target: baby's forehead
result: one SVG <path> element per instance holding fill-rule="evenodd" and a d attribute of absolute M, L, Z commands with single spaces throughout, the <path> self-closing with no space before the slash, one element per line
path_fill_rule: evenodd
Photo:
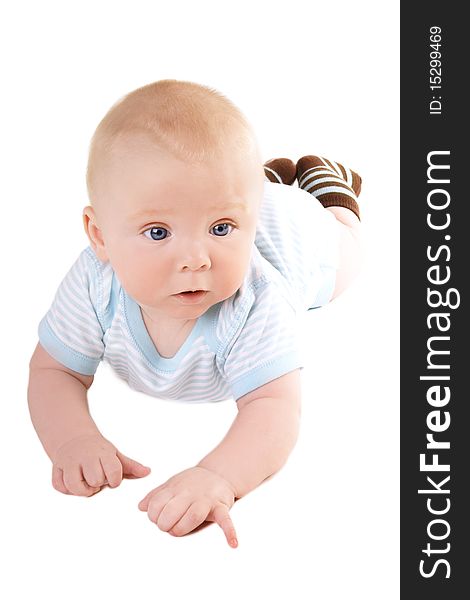
<path fill-rule="evenodd" d="M 247 196 L 232 196 L 191 194 L 156 196 L 149 198 L 135 198 L 120 209 L 131 219 L 150 219 L 154 217 L 165 218 L 177 218 L 181 220 L 193 221 L 206 218 L 248 216 L 256 206 L 255 198 Z"/>
<path fill-rule="evenodd" d="M 221 210 L 228 208 L 247 211 L 260 195 L 264 181 L 264 173 L 262 167 L 254 158 L 243 153 L 227 153 L 201 160 L 192 160 L 182 159 L 145 136 L 135 135 L 119 139 L 112 149 L 107 180 L 109 195 L 124 201 L 124 210 L 135 208 L 145 210 L 149 207 L 162 206 L 165 210 L 169 203 L 175 209 L 184 210 L 178 205 L 180 197 L 191 196 L 194 210 Z"/>

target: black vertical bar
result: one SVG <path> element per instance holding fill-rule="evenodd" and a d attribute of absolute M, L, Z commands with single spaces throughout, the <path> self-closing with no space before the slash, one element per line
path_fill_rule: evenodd
<path fill-rule="evenodd" d="M 470 385 L 469 324 L 468 303 L 470 268 L 470 189 L 467 182 L 470 171 L 470 143 L 464 143 L 470 132 L 466 92 L 470 59 L 468 26 L 459 3 L 431 1 L 419 4 L 401 3 L 401 257 L 401 547 L 401 599 L 451 600 L 470 597 L 470 570 L 469 529 L 470 495 L 467 491 L 470 481 Z M 429 470 L 434 459 L 437 470 Z"/>

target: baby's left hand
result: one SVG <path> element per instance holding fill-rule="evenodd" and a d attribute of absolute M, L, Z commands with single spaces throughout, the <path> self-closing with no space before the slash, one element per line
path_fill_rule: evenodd
<path fill-rule="evenodd" d="M 222 528 L 230 547 L 238 547 L 236 532 L 228 512 L 235 502 L 235 494 L 231 485 L 222 477 L 214 472 L 202 467 L 193 467 L 175 475 L 149 493 L 138 505 L 139 510 L 148 511 L 148 518 L 162 530 L 176 536 L 182 536 L 188 533 L 205 521 L 215 521 Z"/>

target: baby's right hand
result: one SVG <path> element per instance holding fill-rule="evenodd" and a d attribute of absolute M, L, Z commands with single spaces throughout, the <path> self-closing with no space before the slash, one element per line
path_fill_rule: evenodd
<path fill-rule="evenodd" d="M 113 488 L 119 486 L 123 478 L 139 478 L 150 474 L 150 469 L 120 453 L 115 446 L 99 434 L 91 434 L 77 437 L 63 444 L 57 451 L 53 459 L 52 484 L 56 490 L 65 494 L 81 496 L 91 496 L 100 491 L 103 485 L 108 485 Z"/>

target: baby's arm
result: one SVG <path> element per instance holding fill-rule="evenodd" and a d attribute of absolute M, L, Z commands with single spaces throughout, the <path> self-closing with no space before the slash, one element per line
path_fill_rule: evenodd
<path fill-rule="evenodd" d="M 71 439 L 81 435 L 96 434 L 100 433 L 88 410 L 87 392 L 93 381 L 93 376 L 86 376 L 68 369 L 50 356 L 38 342 L 30 362 L 30 373 L 28 391 L 28 401 L 30 413 L 34 427 L 46 452 L 52 461 L 58 448 Z"/>
<path fill-rule="evenodd" d="M 232 484 L 236 498 L 241 498 L 279 470 L 285 463 L 297 440 L 300 422 L 301 402 L 301 393 L 300 370 L 297 369 L 260 387 L 237 400 L 238 414 L 228 432 L 219 445 L 198 463 L 198 467 L 204 467 L 218 474 Z"/>
<path fill-rule="evenodd" d="M 266 384 L 237 400 L 238 414 L 230 429 L 220 444 L 194 467 L 179 473 L 151 491 L 139 504 L 139 509 L 148 513 L 148 518 L 164 531 L 177 536 L 186 535 L 206 520 L 217 522 L 222 529 L 230 546 L 237 547 L 237 535 L 228 511 L 236 499 L 245 495 L 280 469 L 286 461 L 297 440 L 300 417 L 300 371 L 298 369 Z"/>
<path fill-rule="evenodd" d="M 112 444 L 101 435 L 88 410 L 87 392 L 93 381 L 93 376 L 87 376 L 68 369 L 48 354 L 38 342 L 30 362 L 30 373 L 28 389 L 28 401 L 31 419 L 40 440 L 53 465 L 53 486 L 60 492 L 88 496 L 99 491 L 101 485 L 108 483 L 114 487 L 120 484 L 123 476 L 140 477 L 148 474 L 149 469 L 120 454 Z"/>

